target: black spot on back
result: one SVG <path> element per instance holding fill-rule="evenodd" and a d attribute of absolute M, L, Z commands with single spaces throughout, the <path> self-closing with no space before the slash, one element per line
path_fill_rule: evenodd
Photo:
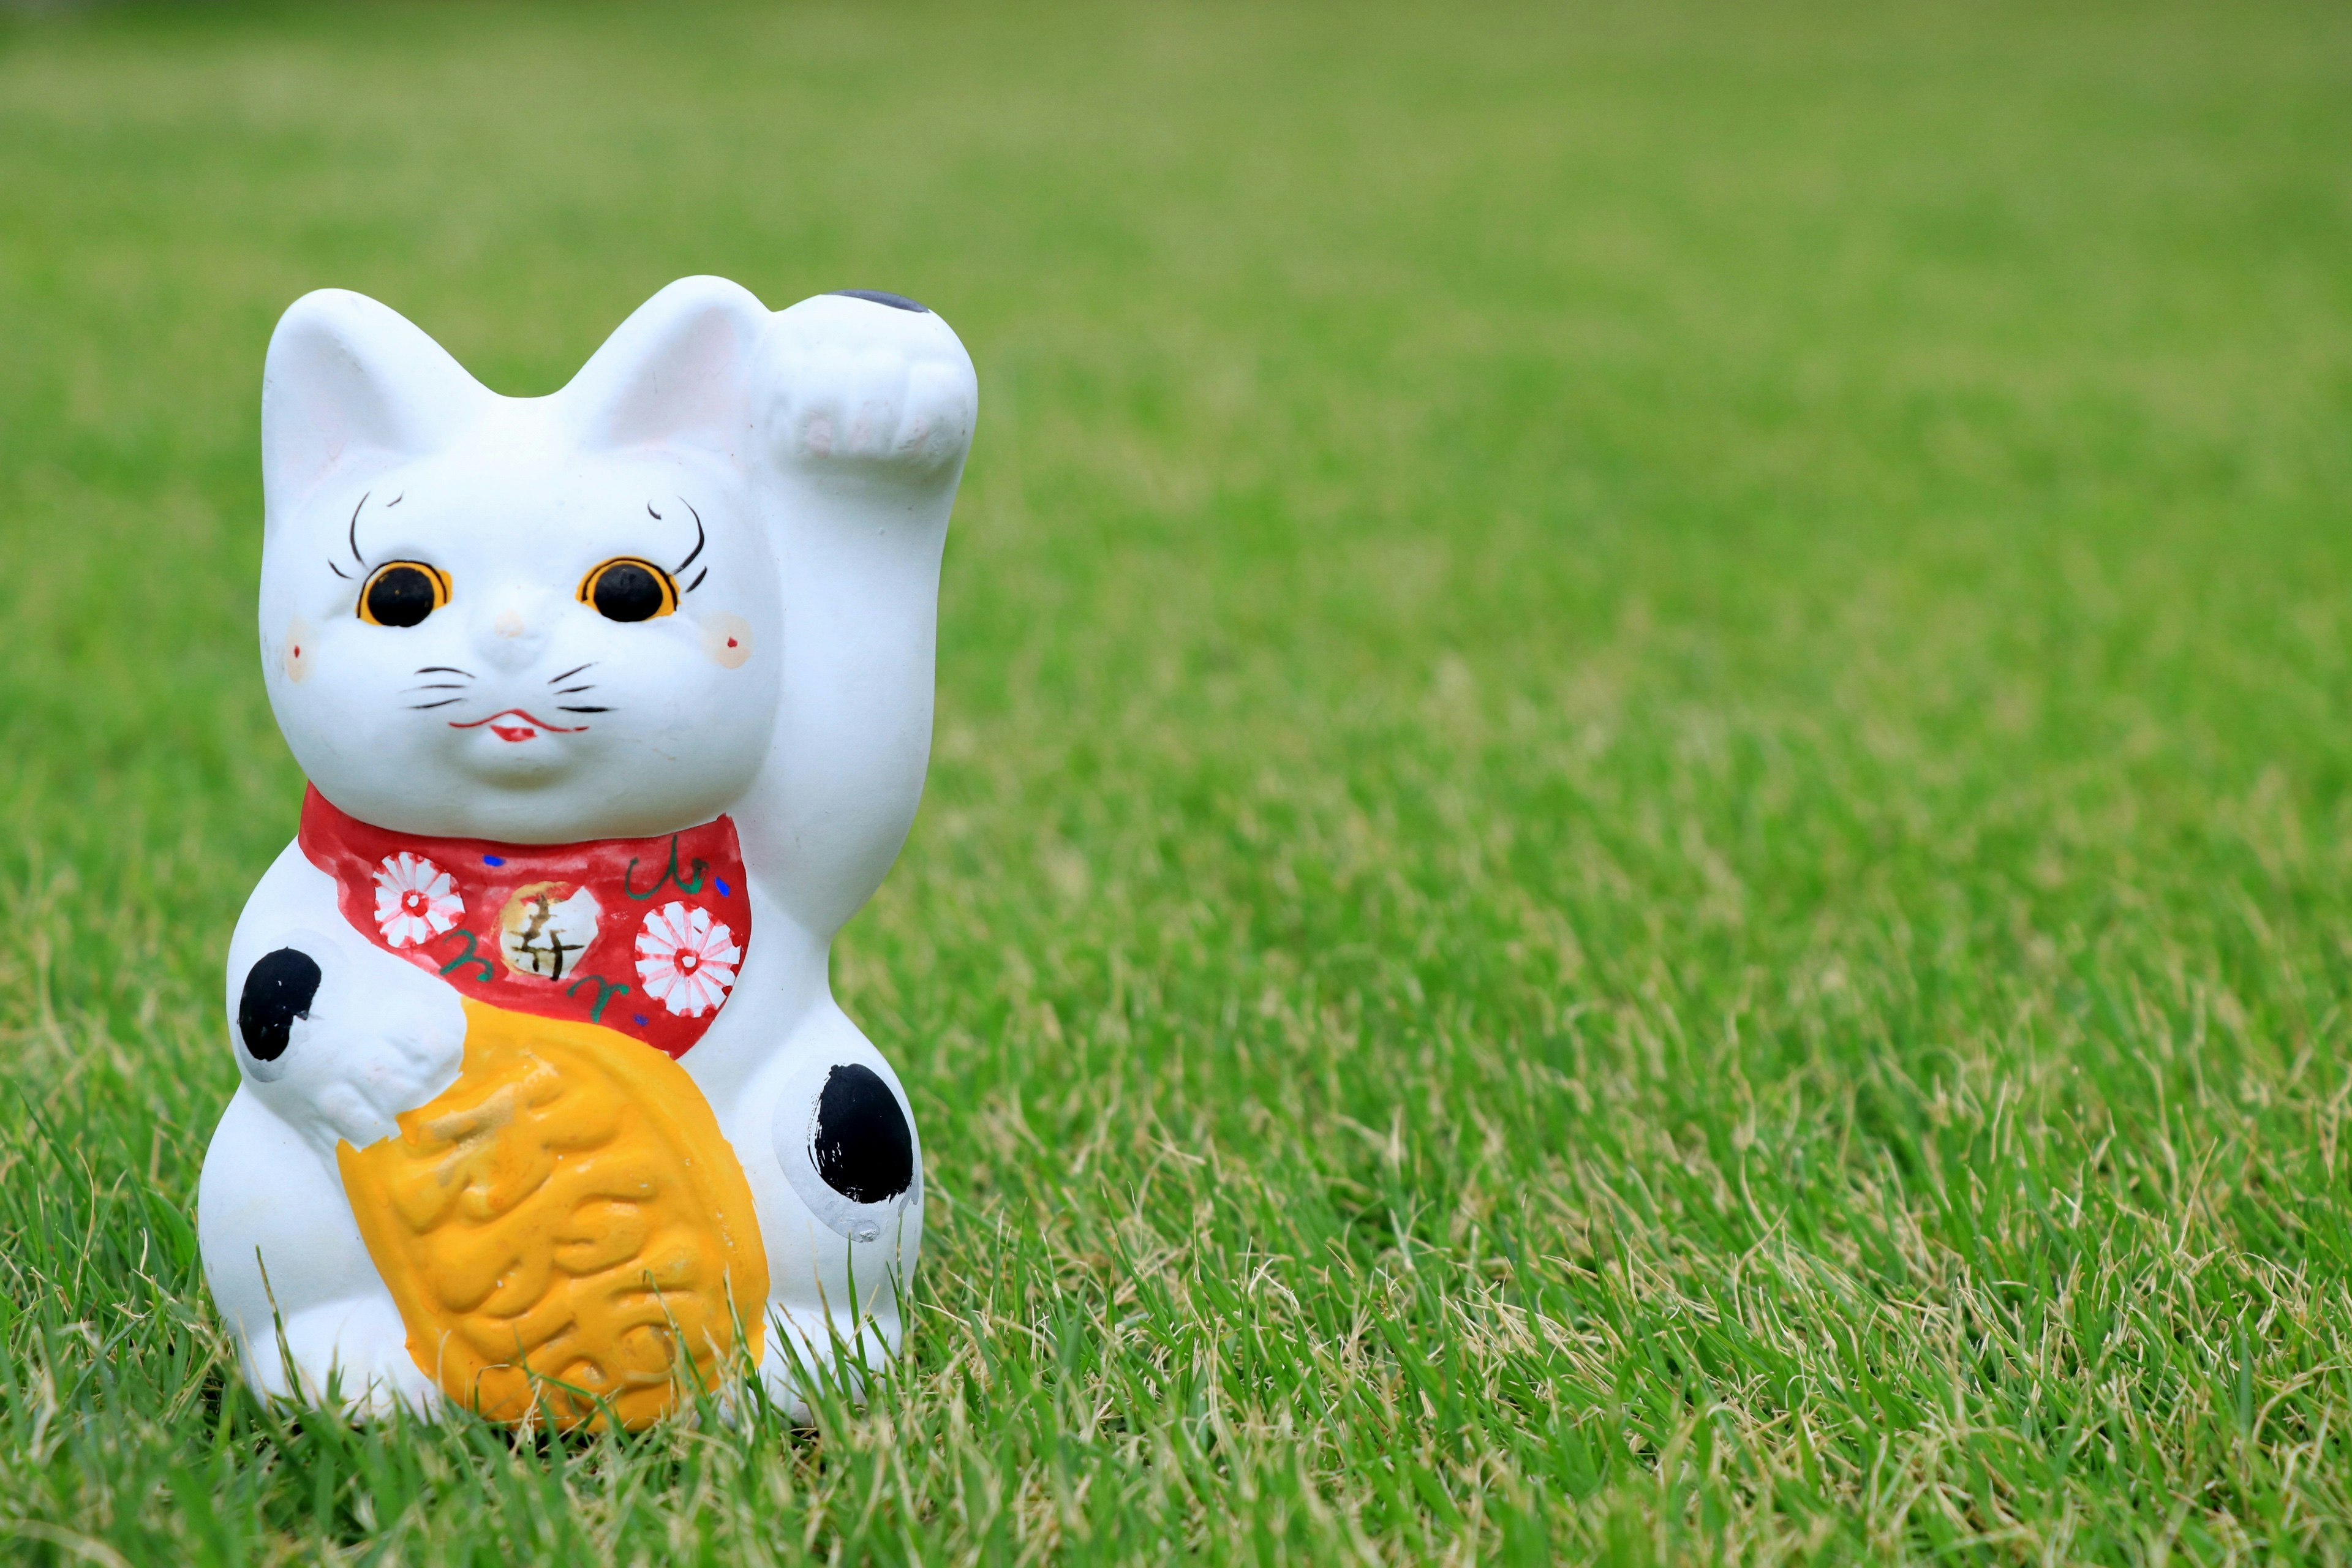
<path fill-rule="evenodd" d="M 912 1133 L 891 1089 L 877 1073 L 863 1065 L 846 1064 L 833 1068 L 820 1096 L 812 1153 L 816 1171 L 830 1188 L 858 1204 L 878 1203 L 898 1196 L 910 1187 L 914 1174 Z"/>
<path fill-rule="evenodd" d="M 908 297 L 885 291 L 863 289 L 844 289 L 832 291 L 835 296 L 857 299 L 899 310 L 919 313 L 929 313 L 927 307 Z"/>
<path fill-rule="evenodd" d="M 264 955 L 249 971 L 241 993 L 237 1019 L 239 1033 L 247 1049 L 257 1061 L 274 1061 L 289 1046 L 292 1020 L 306 1016 L 322 978 L 315 960 L 297 950 L 285 947 Z"/>

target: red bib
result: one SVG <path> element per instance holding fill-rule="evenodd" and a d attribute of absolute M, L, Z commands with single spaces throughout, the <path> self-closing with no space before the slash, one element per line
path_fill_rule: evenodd
<path fill-rule="evenodd" d="M 751 918 L 738 837 L 729 817 L 661 837 L 537 846 L 405 835 L 372 826 L 340 811 L 312 787 L 306 792 L 298 840 L 305 858 L 336 880 L 341 911 L 352 926 L 385 951 L 443 977 L 465 994 L 492 1005 L 542 1016 L 601 1024 L 678 1058 L 697 1043 L 730 994 L 749 940 Z"/>

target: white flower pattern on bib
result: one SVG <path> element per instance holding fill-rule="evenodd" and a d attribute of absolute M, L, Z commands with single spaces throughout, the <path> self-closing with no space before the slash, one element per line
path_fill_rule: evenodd
<path fill-rule="evenodd" d="M 695 1016 L 720 1005 L 733 984 L 741 955 L 726 923 L 713 921 L 708 910 L 675 901 L 649 914 L 635 939 L 636 970 L 646 992 L 672 1014 Z"/>
<path fill-rule="evenodd" d="M 384 941 L 392 948 L 422 943 L 450 930 L 464 911 L 463 900 L 456 894 L 451 877 L 431 860 L 404 852 L 383 859 L 374 876 L 376 889 L 374 914 Z"/>

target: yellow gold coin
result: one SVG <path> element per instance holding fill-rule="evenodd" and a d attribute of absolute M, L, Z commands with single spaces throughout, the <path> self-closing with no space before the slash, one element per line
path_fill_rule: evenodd
<path fill-rule="evenodd" d="M 759 1352 L 768 1272 L 747 1180 L 699 1089 L 682 1067 L 661 1052 L 599 1026 L 535 1017 L 467 1000 L 463 1069 L 449 1090 L 397 1119 L 400 1131 L 363 1149 L 340 1144 L 337 1160 L 362 1236 L 403 1315 L 410 1353 L 452 1400 L 497 1421 L 519 1421 L 541 1405 L 558 1426 L 603 1425 L 604 1407 L 625 1427 L 643 1427 L 673 1408 L 682 1381 L 714 1388 Z"/>

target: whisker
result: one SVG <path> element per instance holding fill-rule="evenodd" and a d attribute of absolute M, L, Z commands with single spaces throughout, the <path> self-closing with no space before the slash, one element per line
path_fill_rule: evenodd
<path fill-rule="evenodd" d="M 427 703 L 410 706 L 410 710 L 427 710 L 455 704 L 462 700 L 453 698 Z"/>
<path fill-rule="evenodd" d="M 557 694 L 563 695 L 572 695 L 594 689 L 593 683 L 568 688 L 559 689 Z"/>
<path fill-rule="evenodd" d="M 593 666 L 598 661 L 590 661 L 550 679 L 548 683 L 551 685 L 557 682 L 569 679 Z"/>
<path fill-rule="evenodd" d="M 412 691 L 419 691 L 441 689 L 466 689 L 460 683 L 449 682 L 451 683 L 427 683 L 405 689 Z"/>
<path fill-rule="evenodd" d="M 594 706 L 560 706 L 558 710 L 569 713 L 604 713 L 613 710 L 607 707 Z"/>
<path fill-rule="evenodd" d="M 463 676 L 469 679 L 476 679 L 471 672 L 452 667 L 422 667 L 413 672 L 417 674 L 435 673 L 446 673 Z"/>

